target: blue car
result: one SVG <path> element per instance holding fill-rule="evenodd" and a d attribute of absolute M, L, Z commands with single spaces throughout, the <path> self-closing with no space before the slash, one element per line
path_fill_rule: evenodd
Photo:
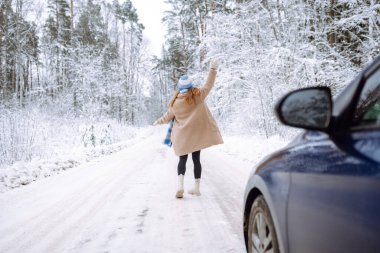
<path fill-rule="evenodd" d="M 247 183 L 244 199 L 244 232 L 247 252 L 290 253 L 371 253 L 380 252 L 380 57 L 378 57 L 355 78 L 333 102 L 330 89 L 326 87 L 305 88 L 291 92 L 282 98 L 276 106 L 276 113 L 280 121 L 285 125 L 307 129 L 285 148 L 268 156 L 253 170 Z"/>

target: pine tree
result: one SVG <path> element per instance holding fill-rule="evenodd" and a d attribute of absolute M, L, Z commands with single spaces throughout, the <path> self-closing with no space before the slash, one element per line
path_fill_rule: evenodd
<path fill-rule="evenodd" d="M 44 46 L 51 56 L 51 58 L 48 65 L 52 72 L 53 76 L 53 83 L 49 82 L 49 87 L 47 87 L 47 91 L 50 96 L 54 96 L 57 91 L 70 85 L 69 76 L 70 69 L 68 68 L 69 64 L 71 40 L 71 23 L 70 8 L 66 0 L 49 0 L 48 3 L 49 16 L 45 23 L 44 32 Z"/>
<path fill-rule="evenodd" d="M 31 74 L 31 65 L 37 63 L 38 51 L 38 39 L 35 24 L 26 21 L 22 15 L 24 14 L 23 9 L 25 1 L 21 0 L 16 1 L 13 9 L 10 0 L 6 0 L 1 3 L 0 8 L 0 23 L 2 30 L 0 33 L 0 91 L 4 99 L 8 98 L 12 95 L 17 98 L 20 104 L 24 105 L 24 98 L 28 95 L 32 88 L 31 84 L 29 81 Z"/>
<path fill-rule="evenodd" d="M 105 32 L 105 24 L 101 12 L 101 6 L 93 2 L 93 0 L 88 0 L 87 3 L 81 13 L 75 30 L 75 38 L 79 42 L 81 46 L 94 46 L 98 51 L 105 46 L 107 42 L 107 35 Z"/>

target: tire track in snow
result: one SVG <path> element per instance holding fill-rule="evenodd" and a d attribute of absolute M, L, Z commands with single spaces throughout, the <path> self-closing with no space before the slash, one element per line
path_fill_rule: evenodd
<path fill-rule="evenodd" d="M 136 173 L 138 167 L 143 165 L 142 161 L 145 157 L 141 156 L 139 160 L 129 159 L 133 163 L 126 165 L 135 168 L 123 171 L 125 161 L 118 162 L 117 164 L 113 164 L 112 171 L 105 169 L 95 177 L 94 181 L 87 182 L 84 186 L 78 189 L 56 203 L 41 211 L 37 214 L 29 218 L 29 221 L 23 224 L 18 224 L 2 232 L 2 237 L 0 240 L 0 252 L 26 252 L 31 249 L 35 252 L 41 252 L 40 250 L 47 252 L 54 252 L 54 248 L 58 241 L 73 234 L 73 230 L 78 227 L 101 209 L 102 205 L 113 191 L 119 187 L 124 185 L 125 187 L 121 187 L 120 191 L 124 191 L 126 186 L 123 182 L 128 180 L 132 174 Z M 38 242 L 49 238 L 54 239 L 46 244 L 50 245 L 46 250 L 38 249 Z M 57 228 L 57 224 L 63 224 L 67 219 L 70 223 L 63 231 L 61 226 Z M 125 172 L 122 177 L 114 175 Z M 86 207 L 85 212 L 81 211 L 81 207 Z"/>
<path fill-rule="evenodd" d="M 69 215 L 71 213 L 80 208 L 80 206 L 85 205 L 92 200 L 91 195 L 94 188 L 99 188 L 104 185 L 107 185 L 111 180 L 106 181 L 105 179 L 101 178 L 85 186 L 79 191 L 81 194 L 74 192 L 68 196 L 51 206 L 43 210 L 36 215 L 32 217 L 31 216 L 29 221 L 23 224 L 18 224 L 8 230 L 12 231 L 17 227 L 22 227 L 14 234 L 7 231 L 1 233 L 6 234 L 0 241 L 0 245 L 4 244 L 9 236 L 13 241 L 8 242 L 8 247 L 4 248 L 8 253 L 15 244 L 20 248 L 25 249 L 33 245 L 33 243 L 44 237 L 42 236 L 47 234 L 53 230 L 56 224 L 62 223 Z M 31 236 L 34 236 L 24 243 L 14 243 L 22 241 L 22 239 L 26 237 L 32 228 L 39 228 L 39 231 Z M 50 225 L 45 222 L 49 220 Z"/>
<path fill-rule="evenodd" d="M 245 184 L 252 166 L 251 163 L 238 161 L 230 156 L 227 160 L 228 155 L 221 153 L 215 149 L 211 149 L 204 152 L 204 160 L 201 162 L 204 169 L 203 184 L 211 195 L 218 207 L 222 212 L 224 217 L 223 224 L 240 243 L 241 246 L 244 246 L 244 242 L 242 222 L 243 198 Z M 237 249 L 231 248 L 229 252 L 243 252 L 246 250 L 241 248 L 237 251 Z M 232 159 L 232 163 L 229 159 Z"/>

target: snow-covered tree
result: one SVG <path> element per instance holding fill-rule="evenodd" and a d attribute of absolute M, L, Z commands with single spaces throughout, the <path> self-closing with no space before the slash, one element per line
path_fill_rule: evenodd
<path fill-rule="evenodd" d="M 225 7 L 208 13 L 205 17 L 205 23 L 201 26 L 200 11 L 192 1 L 172 3 L 174 9 L 167 14 L 168 26 L 167 50 L 168 60 L 163 57 L 163 62 L 167 62 L 169 69 L 177 70 L 193 68 L 193 72 L 202 71 L 202 65 L 213 57 L 218 57 L 221 62 L 216 86 L 210 100 L 212 107 L 220 122 L 228 129 L 241 129 L 237 131 L 250 131 L 269 136 L 276 134 L 287 134 L 287 130 L 280 126 L 274 116 L 273 109 L 276 102 L 286 91 L 306 86 L 319 85 L 329 86 L 335 94 L 345 86 L 364 64 L 379 53 L 379 6 L 376 1 L 314 0 L 251 0 L 247 1 L 225 1 Z M 205 27 L 203 36 L 198 36 L 192 27 Z M 197 1 L 196 5 L 202 3 L 207 6 L 208 1 Z M 172 71 L 172 77 L 177 77 L 180 73 Z M 195 26 L 188 25 L 180 26 L 188 21 Z M 193 42 L 188 37 L 198 39 Z M 191 55 L 187 59 L 181 55 Z M 187 37 L 181 34 L 192 34 Z M 191 47 L 197 45 L 196 50 Z M 183 33 L 181 28 L 185 28 Z"/>

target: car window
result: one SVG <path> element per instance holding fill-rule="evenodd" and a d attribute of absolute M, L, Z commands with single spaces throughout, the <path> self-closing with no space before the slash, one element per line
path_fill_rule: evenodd
<path fill-rule="evenodd" d="M 353 121 L 355 126 L 374 127 L 380 127 L 380 68 L 367 79 L 365 83 L 357 106 L 354 115 Z"/>

